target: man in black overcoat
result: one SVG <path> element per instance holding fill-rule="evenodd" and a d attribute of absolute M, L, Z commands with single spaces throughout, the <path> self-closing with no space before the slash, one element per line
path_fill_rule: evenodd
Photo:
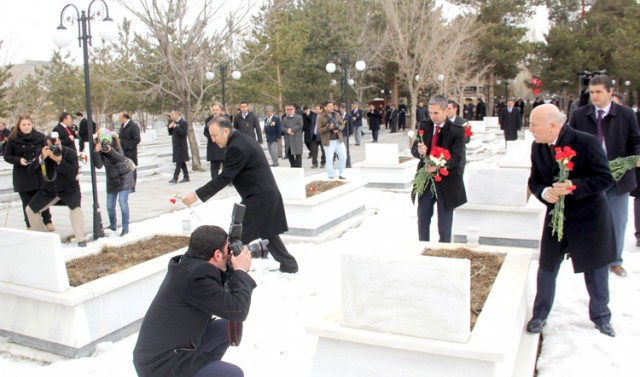
<path fill-rule="evenodd" d="M 237 257 L 229 255 L 227 233 L 217 226 L 204 225 L 197 228 L 190 237 L 188 249 L 184 255 L 174 257 L 170 260 L 167 273 L 142 322 L 136 345 L 133 352 L 133 363 L 139 377 L 207 377 L 211 376 L 242 377 L 243 373 L 239 367 L 221 360 L 230 344 L 228 327 L 235 321 L 244 321 L 249 313 L 252 291 L 257 285 L 248 273 L 251 263 L 251 256 L 246 246 Z M 234 270 L 228 271 L 227 266 L 229 259 Z"/>
<path fill-rule="evenodd" d="M 499 113 L 499 121 L 500 127 L 504 133 L 505 142 L 508 141 L 513 141 L 518 139 L 518 132 L 522 127 L 522 114 L 518 107 L 514 106 L 515 104 L 513 99 L 509 99 L 506 106 Z"/>
<path fill-rule="evenodd" d="M 486 106 L 482 99 L 478 97 L 477 101 L 475 113 L 475 119 L 481 121 L 483 120 L 486 115 Z"/>
<path fill-rule="evenodd" d="M 138 167 L 138 146 L 141 141 L 141 135 L 139 126 L 135 122 L 131 120 L 131 116 L 128 112 L 124 111 L 119 113 L 119 121 L 121 125 L 119 133 L 120 143 L 125 157 L 131 159 Z M 137 169 L 133 171 L 134 185 L 132 191 L 135 191 L 135 184 L 137 181 Z"/>
<path fill-rule="evenodd" d="M 601 332 L 613 337 L 616 333 L 610 324 L 611 313 L 608 307 L 609 298 L 607 265 L 615 259 L 615 241 L 613 224 L 605 194 L 613 181 L 606 157 L 596 138 L 586 133 L 563 126 L 566 118 L 555 105 L 545 104 L 534 108 L 530 118 L 530 130 L 534 137 L 531 155 L 532 166 L 529 181 L 529 189 L 547 208 L 547 215 L 544 222 L 537 279 L 537 289 L 532 318 L 526 327 L 529 333 L 541 333 L 553 304 L 557 275 L 561 262 L 566 256 L 571 258 L 575 273 L 584 273 L 586 286 L 590 297 L 589 308 L 590 319 Z M 555 183 L 560 168 L 554 158 L 555 147 L 569 147 L 577 153 L 572 159 L 573 167 L 567 183 Z M 564 234 L 561 241 L 552 233 L 550 213 L 561 196 L 565 196 L 564 221 Z M 569 188 L 575 184 L 575 191 Z"/>
<path fill-rule="evenodd" d="M 610 77 L 603 75 L 596 75 L 589 81 L 589 94 L 592 104 L 581 107 L 575 110 L 570 119 L 569 125 L 576 129 L 596 136 L 609 161 L 622 157 L 634 155 L 640 155 L 640 132 L 635 114 L 630 108 L 614 103 L 611 99 L 613 92 Z M 613 219 L 616 238 L 617 255 L 616 259 L 610 266 L 610 271 L 621 277 L 626 276 L 626 272 L 622 265 L 622 256 L 628 212 L 629 192 L 636 188 L 635 176 L 633 171 L 628 171 L 619 181 L 611 185 L 606 194 L 609 206 Z"/>
<path fill-rule="evenodd" d="M 172 180 L 168 183 L 178 183 L 178 180 L 181 169 L 183 173 L 183 179 L 179 182 L 181 183 L 190 181 L 186 162 L 190 160 L 188 148 L 188 142 L 187 138 L 188 132 L 188 124 L 182 117 L 178 111 L 174 110 L 170 114 L 172 120 L 167 126 L 169 134 L 172 136 L 172 161 L 176 163 L 176 166 Z"/>
<path fill-rule="evenodd" d="M 216 117 L 209 123 L 209 129 L 212 140 L 221 147 L 227 149 L 222 171 L 217 177 L 195 191 L 184 196 L 183 201 L 186 205 L 190 205 L 199 199 L 204 202 L 208 200 L 230 183 L 236 188 L 246 208 L 243 224 L 242 242 L 247 243 L 253 240 L 260 238 L 269 240 L 268 250 L 280 264 L 280 271 L 290 273 L 298 272 L 298 266 L 296 260 L 287 250 L 279 235 L 286 232 L 288 228 L 283 200 L 264 153 L 259 144 L 250 137 L 234 129 L 226 117 Z"/>
<path fill-rule="evenodd" d="M 418 198 L 418 219 L 419 241 L 430 241 L 430 224 L 434 211 L 434 206 L 437 202 L 438 220 L 439 242 L 451 243 L 452 234 L 453 212 L 455 208 L 466 203 L 467 199 L 463 179 L 463 168 L 462 163 L 465 151 L 464 136 L 464 129 L 454 125 L 447 117 L 447 99 L 441 96 L 436 96 L 429 101 L 428 108 L 430 120 L 426 122 L 422 122 L 418 131 L 423 130 L 424 134 L 422 143 L 416 138 L 411 149 L 413 156 L 421 159 L 417 169 L 426 169 L 431 172 L 435 172 L 435 167 L 426 166 L 422 159 L 426 155 L 431 153 L 433 139 L 437 133 L 436 146 L 447 149 L 452 157 L 447 161 L 448 176 L 442 178 L 441 182 L 435 182 L 437 198 L 432 194 L 430 187 L 427 187 L 423 195 Z"/>
<path fill-rule="evenodd" d="M 306 105 L 303 108 L 303 112 L 302 116 L 303 120 L 303 141 L 308 150 L 308 158 L 312 158 L 311 151 L 311 142 L 313 135 L 313 115 L 310 106 Z"/>
<path fill-rule="evenodd" d="M 209 132 L 208 123 L 215 117 L 221 115 L 221 110 L 219 104 L 213 103 L 210 108 L 212 114 L 205 119 L 203 135 L 207 138 L 207 147 L 206 151 L 207 155 L 206 159 L 210 162 L 210 169 L 211 179 L 214 179 L 219 173 L 221 167 L 224 160 L 225 154 L 225 149 L 219 147 L 216 143 L 212 142 Z"/>
<path fill-rule="evenodd" d="M 469 121 L 473 120 L 474 118 L 474 108 L 473 103 L 471 98 L 465 98 L 465 100 L 463 108 L 463 118 Z"/>
<path fill-rule="evenodd" d="M 77 135 L 74 132 L 71 127 L 73 123 L 71 114 L 64 112 L 59 116 L 59 122 L 52 130 L 52 132 L 57 132 L 61 145 L 77 151 L 74 141 Z"/>
<path fill-rule="evenodd" d="M 249 107 L 247 102 L 241 102 L 240 107 L 240 112 L 236 114 L 233 118 L 233 127 L 243 133 L 255 139 L 257 138 L 258 143 L 262 144 L 263 141 L 262 136 L 262 130 L 260 126 L 258 118 L 253 112 L 249 112 Z"/>

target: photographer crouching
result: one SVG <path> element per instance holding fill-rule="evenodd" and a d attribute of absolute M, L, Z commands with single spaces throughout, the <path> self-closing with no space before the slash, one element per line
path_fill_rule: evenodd
<path fill-rule="evenodd" d="M 70 208 L 70 218 L 76 241 L 79 247 L 86 247 L 84 220 L 81 208 L 81 191 L 77 177 L 79 169 L 77 152 L 73 149 L 61 145 L 57 132 L 52 132 L 46 140 L 45 146 L 37 152 L 40 156 L 28 166 L 28 173 L 33 174 L 42 174 L 43 182 L 41 188 L 30 201 L 25 210 L 32 230 L 46 232 L 47 230 L 42 220 L 41 213 L 61 200 Z"/>
<path fill-rule="evenodd" d="M 237 345 L 234 321 L 245 321 L 249 311 L 252 291 L 257 285 L 248 273 L 251 263 L 251 255 L 245 246 L 238 255 L 230 253 L 227 232 L 216 226 L 205 225 L 199 227 L 192 233 L 186 254 L 170 259 L 167 273 L 143 320 L 136 345 L 133 352 L 133 360 L 138 376 L 143 377 L 208 377 L 241 377 L 244 373 L 238 366 L 220 361 L 232 341 Z M 233 270 L 227 270 L 229 260 Z"/>

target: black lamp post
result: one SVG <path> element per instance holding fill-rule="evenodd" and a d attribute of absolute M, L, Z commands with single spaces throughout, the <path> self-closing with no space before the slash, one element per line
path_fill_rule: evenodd
<path fill-rule="evenodd" d="M 343 89 L 343 93 L 346 109 L 351 118 L 351 113 L 349 97 L 349 84 L 354 81 L 349 79 L 349 53 L 345 53 L 341 54 L 333 51 L 331 59 L 326 66 L 326 71 L 333 74 L 336 70 L 336 66 L 332 59 L 340 60 L 341 61 L 343 76 L 342 81 Z M 347 168 L 351 168 L 351 164 L 349 144 L 349 139 L 350 131 L 347 123 L 346 150 L 347 155 L 346 166 Z M 363 71 L 366 67 L 366 63 L 362 60 L 358 60 L 355 64 L 356 70 Z"/>
<path fill-rule="evenodd" d="M 108 14 L 108 7 L 104 0 L 92 0 L 89 5 L 86 11 L 80 11 L 74 4 L 68 4 L 63 7 L 60 16 L 60 23 L 54 35 L 54 43 L 61 48 L 68 46 L 71 42 L 72 37 L 67 31 L 65 24 L 72 25 L 76 21 L 78 25 L 78 37 L 79 45 L 83 50 L 84 75 L 85 87 L 85 98 L 86 104 L 88 132 L 89 134 L 90 166 L 93 200 L 93 239 L 96 240 L 104 236 L 104 234 L 99 206 L 94 157 L 94 145 L 92 136 L 95 131 L 93 128 L 93 120 L 91 104 L 89 62 L 88 46 L 92 46 L 91 39 L 91 21 L 97 18 L 101 18 L 104 23 L 100 31 L 101 37 L 106 40 L 113 40 L 117 35 L 117 26 L 114 34 L 114 28 L 115 24 Z M 104 8 L 92 13 L 92 7 L 96 2 L 100 3 Z M 70 9 L 76 12 L 65 18 L 65 14 Z M 104 9 L 104 18 L 102 12 L 102 11 Z"/>
<path fill-rule="evenodd" d="M 228 63 L 221 63 L 219 66 L 220 70 L 221 84 L 221 96 L 222 108 L 226 111 L 225 85 L 227 76 L 227 69 Z M 231 75 L 234 80 L 239 80 L 242 75 L 240 71 L 234 70 Z M 215 78 L 215 74 L 212 71 L 206 72 L 206 76 L 207 80 L 212 80 Z"/>

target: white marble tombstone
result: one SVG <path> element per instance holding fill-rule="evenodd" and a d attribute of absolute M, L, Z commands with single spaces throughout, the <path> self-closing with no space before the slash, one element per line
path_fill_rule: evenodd
<path fill-rule="evenodd" d="M 398 165 L 399 163 L 398 144 L 368 143 L 365 146 L 365 160 L 368 164 L 381 165 Z"/>
<path fill-rule="evenodd" d="M 487 129 L 491 129 L 491 128 L 495 129 L 500 127 L 498 117 L 485 117 L 484 120 L 485 125 Z"/>
<path fill-rule="evenodd" d="M 284 200 L 302 200 L 306 198 L 304 170 L 299 168 L 272 167 L 272 172 Z"/>
<path fill-rule="evenodd" d="M 69 284 L 64 257 L 62 253 L 59 235 L 55 234 L 14 229 L 2 228 L 0 232 L 2 243 L 0 250 L 0 260 L 2 260 L 2 268 L 0 268 L 0 281 L 23 286 L 57 292 L 62 292 L 69 288 Z"/>
<path fill-rule="evenodd" d="M 527 203 L 527 184 L 529 173 L 528 169 L 514 168 L 500 168 L 490 165 L 477 164 L 467 166 L 464 176 L 465 186 L 467 194 L 468 203 L 473 204 L 495 205 L 506 206 L 517 206 L 524 207 Z"/>

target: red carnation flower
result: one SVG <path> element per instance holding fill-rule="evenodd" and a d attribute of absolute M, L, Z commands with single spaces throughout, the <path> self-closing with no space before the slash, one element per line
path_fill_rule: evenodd
<path fill-rule="evenodd" d="M 311 190 L 312 191 L 316 191 L 316 188 L 315 187 L 311 187 L 310 191 Z"/>
<path fill-rule="evenodd" d="M 440 168 L 439 170 L 439 174 L 446 177 L 449 173 L 447 169 L 445 168 Z"/>
<path fill-rule="evenodd" d="M 442 179 L 443 178 L 439 175 L 436 175 L 434 178 L 435 182 L 440 182 Z"/>
<path fill-rule="evenodd" d="M 577 189 L 577 186 L 575 185 L 571 185 L 573 186 L 569 186 L 567 189 L 570 191 L 573 191 Z"/>
<path fill-rule="evenodd" d="M 176 199 L 174 198 L 170 198 L 170 201 L 172 204 L 176 204 Z"/>
<path fill-rule="evenodd" d="M 418 132 L 418 133 L 421 137 L 424 133 L 424 130 L 422 129 L 421 128 Z"/>
<path fill-rule="evenodd" d="M 567 162 L 566 166 L 569 171 L 572 171 L 574 166 L 573 162 L 569 161 L 570 162 Z"/>

